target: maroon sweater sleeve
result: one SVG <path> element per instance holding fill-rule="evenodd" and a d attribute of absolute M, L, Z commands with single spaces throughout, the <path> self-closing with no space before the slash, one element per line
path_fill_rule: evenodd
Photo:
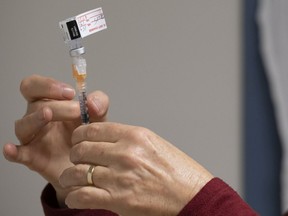
<path fill-rule="evenodd" d="M 203 187 L 200 191 L 182 210 L 177 216 L 232 216 L 230 215 L 237 216 L 254 216 L 259 215 L 250 207 L 241 198 L 235 191 L 219 178 L 214 178 Z"/>
<path fill-rule="evenodd" d="M 56 194 L 55 190 L 51 184 L 48 184 L 44 189 L 41 196 L 41 200 L 45 216 L 117 216 L 117 215 L 111 212 L 104 210 L 88 210 L 90 209 L 84 210 L 80 210 L 65 208 L 60 208 L 57 201 Z"/>
<path fill-rule="evenodd" d="M 181 211 L 178 216 L 241 216 L 254 216 L 259 215 L 245 203 L 235 191 L 224 182 L 218 178 L 214 178 L 203 187 L 200 191 Z M 56 193 L 53 187 L 49 184 L 47 185 L 42 194 L 41 199 L 44 211 L 46 216 L 114 216 L 117 214 L 104 210 L 79 210 L 64 208 L 59 208 L 56 197 Z"/>

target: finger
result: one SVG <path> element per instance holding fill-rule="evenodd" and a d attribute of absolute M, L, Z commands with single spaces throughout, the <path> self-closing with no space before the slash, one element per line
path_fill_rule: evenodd
<path fill-rule="evenodd" d="M 77 165 L 69 168 L 65 170 L 64 170 L 59 179 L 59 183 L 65 188 L 75 186 L 85 186 L 89 185 L 87 178 L 88 170 L 90 166 L 90 165 L 83 164 L 79 164 Z M 101 166 L 95 166 L 92 175 L 92 179 L 95 186 L 104 189 L 106 188 L 107 180 L 109 177 L 110 172 L 108 168 Z"/>
<path fill-rule="evenodd" d="M 82 142 L 77 145 L 73 146 L 70 152 L 70 161 L 75 164 L 81 164 L 79 163 L 86 164 L 92 164 L 104 166 L 108 166 L 114 162 L 115 162 L 115 157 L 113 157 L 113 146 L 116 145 L 112 143 L 96 142 L 98 143 L 85 141 L 86 142 Z"/>
<path fill-rule="evenodd" d="M 109 106 L 109 100 L 108 96 L 104 93 L 100 91 L 97 91 L 93 93 L 89 95 L 88 94 L 87 102 L 90 118 L 91 122 L 101 121 L 105 121 L 107 117 L 107 114 Z"/>
<path fill-rule="evenodd" d="M 52 119 L 52 112 L 48 107 L 44 107 L 36 112 L 30 114 L 15 122 L 15 133 L 21 144 L 25 144 L 31 141 L 39 131 L 40 130 Z"/>
<path fill-rule="evenodd" d="M 47 107 L 51 110 L 52 114 L 52 118 L 51 121 L 73 121 L 79 119 L 80 121 L 80 110 L 79 103 L 76 101 L 71 101 L 63 100 L 59 101 L 53 100 L 47 100 L 44 102 L 42 101 L 38 103 L 43 107 Z M 37 102 L 36 101 L 35 106 L 38 106 Z"/>
<path fill-rule="evenodd" d="M 27 147 L 28 146 L 18 146 L 14 144 L 8 143 L 9 144 L 5 144 L 3 148 L 3 154 L 8 161 L 23 164 L 27 166 L 28 166 L 31 164 L 32 158 Z"/>
<path fill-rule="evenodd" d="M 15 162 L 17 157 L 18 151 L 16 145 L 12 144 L 8 143 L 10 144 L 5 144 L 3 148 L 3 154 L 6 159 L 11 162 Z"/>
<path fill-rule="evenodd" d="M 87 172 L 88 168 L 89 170 L 89 165 L 82 164 L 78 164 L 80 165 L 73 166 L 64 170 L 59 179 L 59 182 L 63 188 L 65 188 L 73 186 L 84 186 L 88 185 L 87 179 L 85 177 L 85 171 Z"/>
<path fill-rule="evenodd" d="M 125 133 L 128 129 L 129 128 L 133 126 L 124 125 L 116 123 L 110 123 L 104 122 L 106 123 L 94 123 L 87 125 L 82 126 L 77 128 L 72 135 L 72 144 L 76 144 L 83 141 L 91 141 L 98 142 L 96 141 L 103 142 L 109 142 L 114 143 L 118 141 Z"/>
<path fill-rule="evenodd" d="M 41 99 L 54 99 L 56 100 L 73 99 L 75 95 L 75 90 L 69 86 L 69 85 L 50 78 L 37 75 L 33 75 L 21 81 L 20 90 L 25 99 L 29 102 L 32 102 Z"/>
<path fill-rule="evenodd" d="M 70 208 L 83 209 L 104 209 L 111 210 L 112 206 L 112 197 L 108 191 L 94 187 L 82 187 L 73 191 L 68 194 L 65 201 L 66 205 Z"/>

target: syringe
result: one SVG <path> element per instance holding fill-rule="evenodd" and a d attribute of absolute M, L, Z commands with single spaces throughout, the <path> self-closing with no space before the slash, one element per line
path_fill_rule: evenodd
<path fill-rule="evenodd" d="M 86 37 L 90 35 L 103 30 L 107 28 L 107 27 L 102 8 L 97 8 L 67 19 L 63 21 L 59 22 L 59 26 L 62 31 L 65 43 L 69 45 L 70 51 L 70 56 L 72 57 L 73 65 L 72 63 L 73 76 L 76 81 L 76 88 L 77 88 L 81 114 L 82 124 L 89 124 L 89 117 L 87 105 L 86 88 L 86 84 L 85 80 L 87 75 L 86 72 L 86 61 L 83 55 L 85 53 L 85 49 L 82 45 L 82 38 Z"/>
<path fill-rule="evenodd" d="M 82 124 L 89 124 L 89 115 L 87 106 L 86 87 L 86 79 L 87 75 L 86 70 L 86 65 L 87 67 L 86 61 L 83 55 L 85 53 L 85 49 L 82 45 L 80 48 L 75 48 L 70 50 L 70 55 L 72 59 L 72 68 L 73 76 L 76 81 L 76 85 L 80 107 L 81 116 L 82 122 Z"/>

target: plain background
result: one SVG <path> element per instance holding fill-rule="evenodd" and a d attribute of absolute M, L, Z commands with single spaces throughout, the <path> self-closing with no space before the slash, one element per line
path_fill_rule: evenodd
<path fill-rule="evenodd" d="M 103 7 L 108 29 L 91 36 L 84 41 L 88 66 L 88 91 L 99 89 L 107 93 L 110 98 L 109 120 L 148 127 L 177 146 L 205 166 L 215 175 L 221 177 L 240 193 L 242 193 L 241 101 L 241 0 L 220 0 L 216 1 L 204 0 L 144 0 L 98 1 L 94 0 L 76 1 L 67 0 L 55 1 L 33 0 L 1 0 L 0 5 L 0 49 L 1 83 L 0 88 L 1 110 L 0 139 L 1 147 L 7 142 L 18 143 L 14 135 L 14 121 L 25 113 L 26 103 L 19 92 L 20 80 L 32 74 L 39 74 L 55 78 L 74 85 L 74 81 L 71 75 L 71 64 L 67 48 L 64 43 L 58 25 L 59 21 L 97 7 Z M 6 216 L 23 215 L 43 215 L 39 198 L 41 191 L 46 183 L 40 176 L 21 165 L 9 163 L 0 155 L 0 215 Z"/>

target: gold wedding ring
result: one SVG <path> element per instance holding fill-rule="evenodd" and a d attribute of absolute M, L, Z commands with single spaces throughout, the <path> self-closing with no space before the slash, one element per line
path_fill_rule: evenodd
<path fill-rule="evenodd" d="M 93 180 L 93 174 L 95 167 L 94 165 L 90 165 L 90 166 L 87 173 L 87 181 L 89 185 L 94 185 Z"/>

